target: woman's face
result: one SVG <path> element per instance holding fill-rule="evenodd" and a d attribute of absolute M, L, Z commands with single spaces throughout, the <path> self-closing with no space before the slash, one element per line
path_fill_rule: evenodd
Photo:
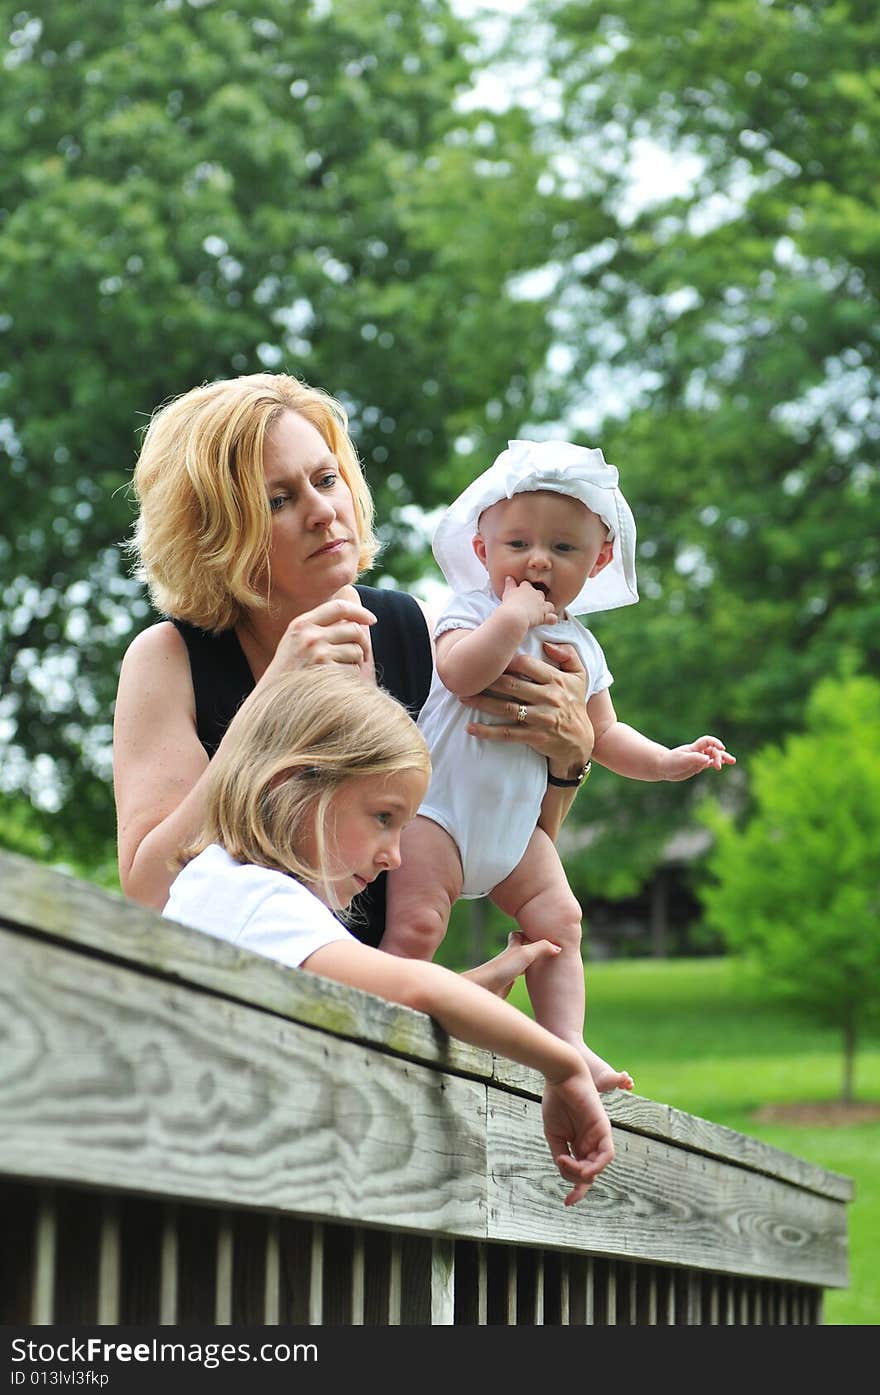
<path fill-rule="evenodd" d="M 300 613 L 324 602 L 353 581 L 357 573 L 360 546 L 353 498 L 330 448 L 317 428 L 297 413 L 286 409 L 271 427 L 264 446 L 264 476 L 273 519 L 269 553 L 271 574 L 270 597 L 274 609 L 288 609 Z"/>

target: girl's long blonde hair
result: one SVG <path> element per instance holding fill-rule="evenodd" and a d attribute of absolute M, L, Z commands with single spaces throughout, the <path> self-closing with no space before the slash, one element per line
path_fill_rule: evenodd
<path fill-rule="evenodd" d="M 373 530 L 373 502 L 348 431 L 345 409 L 329 395 L 289 375 L 263 373 L 209 383 L 189 391 L 156 411 L 147 430 L 132 481 L 140 512 L 128 547 L 136 560 L 135 575 L 147 583 L 154 604 L 161 613 L 216 633 L 233 627 L 247 610 L 265 608 L 268 599 L 257 583 L 267 575 L 271 517 L 263 471 L 264 444 L 274 422 L 285 409 L 298 413 L 318 430 L 339 463 L 340 472 L 353 496 L 360 546 L 358 572 L 369 569 L 380 546 Z"/>
<path fill-rule="evenodd" d="M 221 746 L 209 764 L 207 806 L 201 836 L 181 853 L 178 865 L 184 865 L 213 842 L 221 844 L 235 860 L 278 870 L 333 894 L 326 863 L 324 832 L 330 803 L 346 781 L 356 776 L 382 777 L 412 768 L 430 775 L 430 758 L 423 736 L 402 704 L 385 691 L 331 665 L 284 674 L 261 685 L 232 720 Z M 302 847 L 314 829 L 318 865 L 311 866 L 303 856 Z"/>

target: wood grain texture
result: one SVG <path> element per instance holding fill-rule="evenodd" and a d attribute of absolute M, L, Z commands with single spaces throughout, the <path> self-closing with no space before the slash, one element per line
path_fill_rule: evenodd
<path fill-rule="evenodd" d="M 305 971 L 292 969 L 201 932 L 181 926 L 116 895 L 13 854 L 0 852 L 0 925 L 58 939 L 69 946 L 144 968 L 171 980 L 200 987 L 346 1038 L 452 1070 L 489 1079 L 494 1071 L 492 1054 L 450 1038 L 423 1014 Z"/>
<path fill-rule="evenodd" d="M 485 1233 L 484 1091 L 479 1085 L 402 1061 L 247 1008 L 42 943 L 0 931 L 4 975 L 0 993 L 0 1172 L 22 1177 L 55 1178 L 176 1198 L 251 1206 L 459 1234 Z"/>
<path fill-rule="evenodd" d="M 319 1237 L 322 1221 L 339 1220 L 470 1241 L 499 1240 L 522 1246 L 518 1298 L 515 1261 L 512 1300 L 527 1323 L 541 1320 L 544 1274 L 534 1247 L 601 1255 L 605 1314 L 619 1303 L 633 1321 L 632 1284 L 613 1294 L 616 1259 L 687 1267 L 694 1274 L 690 1289 L 657 1288 L 655 1308 L 676 1302 L 678 1321 L 707 1320 L 713 1296 L 699 1287 L 701 1270 L 819 1286 L 845 1286 L 848 1179 L 662 1104 L 618 1092 L 606 1098 L 618 1156 L 580 1207 L 564 1209 L 565 1186 L 552 1166 L 541 1129 L 538 1075 L 448 1039 L 424 1016 L 237 949 L 26 861 L 0 853 L 0 1175 L 149 1196 L 310 1218 Z M 54 1210 L 46 1206 L 35 1244 L 35 1311 L 52 1314 L 56 1242 Z M 276 1246 L 261 1256 L 260 1292 L 282 1320 L 307 1321 L 308 1310 L 291 1309 L 286 1265 Z M 217 1253 L 215 1317 L 229 1323 L 237 1311 L 230 1281 L 236 1245 L 232 1230 Z M 97 1290 L 112 1312 L 120 1260 L 114 1222 L 107 1221 Z M 401 1259 L 392 1252 L 381 1322 L 401 1321 Z M 144 1313 L 176 1311 L 184 1299 L 161 1282 L 159 1258 Z M 376 1305 L 362 1264 L 351 1295 L 352 1321 L 369 1320 Z M 591 1322 L 593 1303 L 578 1275 L 569 1279 L 567 1305 Z M 485 1322 L 486 1274 L 474 1292 Z M 435 1301 L 447 1317 L 451 1296 L 441 1285 Z M 309 1263 L 319 1263 L 324 1251 L 310 1244 Z M 119 1312 L 135 1311 L 122 1293 Z"/>
<path fill-rule="evenodd" d="M 695 1269 L 779 1278 L 827 1286 L 847 1286 L 847 1217 L 843 1205 L 773 1178 L 623 1130 L 615 1130 L 616 1157 L 580 1205 L 563 1210 L 561 1203 L 565 1188 L 560 1178 L 546 1171 L 538 1137 L 538 1104 L 492 1089 L 489 1095 L 487 1153 L 490 1172 L 489 1201 L 489 1239 L 568 1247 L 629 1259 L 648 1259 Z"/>
<path fill-rule="evenodd" d="M 744 1167 L 789 1181 L 798 1186 L 841 1201 L 851 1201 L 854 1194 L 854 1184 L 849 1177 L 822 1168 L 764 1142 L 654 1100 L 621 1090 L 616 1090 L 603 1095 L 603 1103 L 613 1124 L 625 1130 L 676 1143 L 690 1150 L 729 1161 Z M 514 1062 L 495 1057 L 494 1080 L 497 1084 L 537 1098 L 540 1094 L 541 1076 Z"/>
<path fill-rule="evenodd" d="M 0 852 L 0 923 L 60 939 L 70 946 L 145 968 L 174 981 L 196 986 L 339 1036 L 442 1069 L 493 1082 L 538 1099 L 543 1081 L 534 1071 L 449 1038 L 428 1017 L 304 971 L 293 970 L 157 916 L 120 897 L 16 855 Z M 853 1182 L 754 1139 L 654 1101 L 618 1091 L 604 1098 L 612 1122 L 624 1129 L 680 1143 L 684 1147 L 745 1166 L 842 1201 L 852 1200 Z"/>

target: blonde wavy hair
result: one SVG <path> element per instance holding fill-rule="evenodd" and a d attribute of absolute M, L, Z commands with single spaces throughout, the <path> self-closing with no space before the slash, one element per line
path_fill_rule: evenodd
<path fill-rule="evenodd" d="M 383 777 L 412 768 L 430 776 L 431 766 L 427 744 L 403 705 L 382 689 L 329 665 L 283 674 L 261 685 L 233 718 L 222 743 L 209 765 L 206 815 L 200 837 L 181 852 L 177 866 L 183 866 L 212 843 L 220 843 L 235 860 L 281 871 L 311 885 L 321 885 L 333 905 L 333 892 L 326 861 L 325 832 L 331 801 L 350 778 L 357 776 Z M 314 829 L 318 865 L 311 866 L 303 857 L 302 843 Z"/>
<path fill-rule="evenodd" d="M 140 511 L 128 549 L 135 558 L 135 576 L 147 583 L 154 605 L 162 613 L 215 633 L 233 627 L 247 610 L 266 608 L 268 599 L 258 580 L 267 577 L 271 514 L 262 470 L 265 439 L 279 415 L 286 410 L 299 414 L 318 430 L 339 463 L 340 473 L 353 497 L 360 546 L 358 572 L 369 569 L 380 546 L 373 530 L 374 504 L 348 431 L 347 415 L 341 404 L 327 394 L 288 375 L 262 373 L 208 383 L 187 392 L 156 411 L 145 434 L 132 482 Z"/>

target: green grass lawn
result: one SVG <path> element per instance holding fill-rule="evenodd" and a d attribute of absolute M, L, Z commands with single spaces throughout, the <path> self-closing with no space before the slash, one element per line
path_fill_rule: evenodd
<path fill-rule="evenodd" d="M 812 1024 L 759 994 L 732 959 L 638 960 L 587 965 L 588 1041 L 602 1056 L 633 1074 L 636 1092 L 748 1134 L 854 1179 L 857 1197 L 850 1207 L 850 1289 L 826 1294 L 825 1321 L 830 1324 L 880 1324 L 880 1122 L 820 1127 L 758 1122 L 753 1115 L 763 1105 L 836 1100 L 840 1091 L 841 1057 L 837 1034 Z M 880 1102 L 880 1039 L 864 1042 L 856 1064 L 856 1097 Z M 528 1002 L 518 984 L 511 1000 L 525 1008 Z"/>

